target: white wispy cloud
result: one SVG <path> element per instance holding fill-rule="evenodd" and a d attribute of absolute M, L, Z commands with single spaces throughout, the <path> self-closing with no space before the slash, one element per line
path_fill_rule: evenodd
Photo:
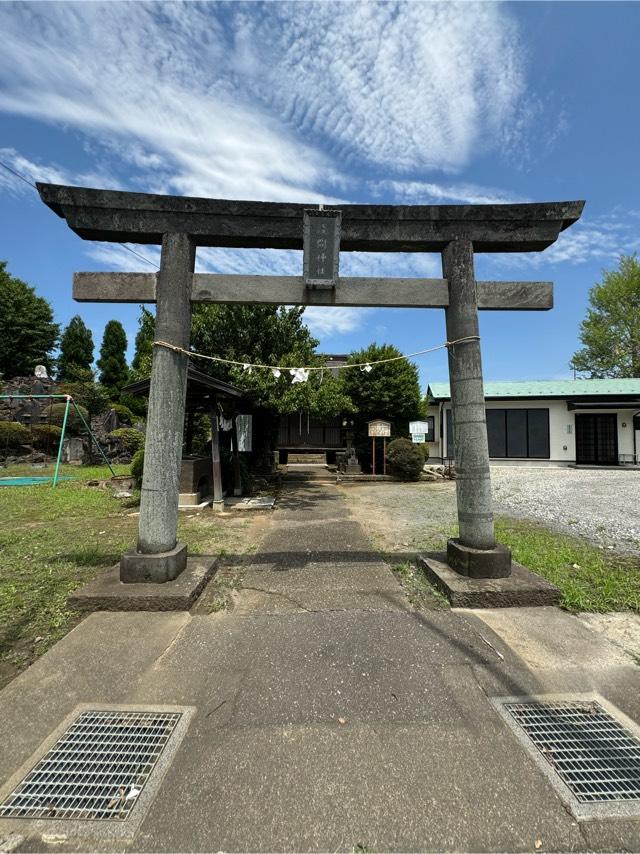
<path fill-rule="evenodd" d="M 353 166 L 385 164 L 386 174 L 460 169 L 477 152 L 499 146 L 527 102 L 517 28 L 505 6 L 485 3 L 283 3 L 258 4 L 102 3 L 1 4 L 0 110 L 83 132 L 101 166 L 95 174 L 115 173 L 123 184 L 125 171 L 117 163 L 127 161 L 126 184 L 149 191 L 225 197 L 298 201 L 333 201 L 357 186 L 351 174 Z M 443 190 L 450 198 L 467 192 L 449 186 Z M 431 196 L 439 198 L 436 185 L 431 185 Z"/>
<path fill-rule="evenodd" d="M 14 195 L 20 195 L 31 192 L 26 181 L 34 184 L 39 181 L 49 183 L 67 184 L 72 183 L 84 186 L 92 186 L 115 190 L 118 186 L 117 180 L 111 175 L 105 171 L 71 171 L 55 163 L 44 160 L 36 161 L 27 157 L 13 148 L 0 148 L 0 159 L 16 173 L 22 176 L 22 180 L 10 171 L 0 169 L 0 186 Z"/>
<path fill-rule="evenodd" d="M 525 202 L 529 199 L 501 189 L 463 182 L 442 184 L 433 182 L 392 180 L 383 180 L 375 182 L 368 182 L 368 188 L 372 194 L 396 203 L 419 204 L 440 204 L 444 203 L 453 204 L 459 203 L 466 204 L 499 204 Z"/>
<path fill-rule="evenodd" d="M 345 307 L 333 307 L 329 308 L 313 306 L 306 308 L 303 316 L 306 324 L 315 335 L 326 339 L 335 335 L 348 333 L 362 327 L 366 323 L 367 316 L 374 310 L 368 309 Z"/>
<path fill-rule="evenodd" d="M 591 262 L 606 264 L 616 261 L 621 254 L 630 254 L 640 251 L 640 234 L 630 213 L 617 210 L 591 219 L 588 215 L 561 233 L 555 243 L 541 253 L 521 253 L 488 255 L 484 256 L 484 263 L 502 268 L 507 267 L 527 267 L 538 268 L 563 264 L 576 265 Z"/>
<path fill-rule="evenodd" d="M 253 82 L 262 101 L 310 139 L 321 135 L 339 159 L 357 157 L 402 171 L 427 168 L 455 170 L 467 163 L 472 152 L 499 145 L 506 128 L 513 121 L 525 91 L 522 55 L 517 30 L 507 10 L 499 4 L 469 3 L 275 3 L 256 14 L 254 6 L 241 6 L 234 19 L 242 70 Z"/>

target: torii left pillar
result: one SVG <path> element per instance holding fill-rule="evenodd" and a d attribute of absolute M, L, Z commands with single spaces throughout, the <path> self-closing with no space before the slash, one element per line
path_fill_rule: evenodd
<path fill-rule="evenodd" d="M 187 379 L 187 355 L 164 347 L 154 347 L 152 365 L 137 548 L 122 555 L 120 566 L 121 582 L 165 582 L 176 578 L 187 566 L 187 545 L 177 542 L 178 498 Z M 195 243 L 188 234 L 170 233 L 163 235 L 160 270 L 157 279 L 155 339 L 189 350 L 191 324 L 191 287 L 195 261 Z"/>

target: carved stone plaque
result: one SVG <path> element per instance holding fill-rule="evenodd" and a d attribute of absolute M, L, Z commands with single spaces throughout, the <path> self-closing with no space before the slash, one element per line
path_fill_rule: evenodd
<path fill-rule="evenodd" d="M 306 286 L 314 288 L 334 288 L 338 280 L 341 212 L 334 210 L 305 210 L 303 224 L 303 275 Z"/>

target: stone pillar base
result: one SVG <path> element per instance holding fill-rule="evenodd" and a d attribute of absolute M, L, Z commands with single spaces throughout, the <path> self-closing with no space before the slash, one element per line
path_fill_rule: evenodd
<path fill-rule="evenodd" d="M 451 538 L 447 542 L 447 562 L 450 568 L 462 576 L 479 579 L 484 578 L 499 578 L 508 577 L 511 573 L 511 549 L 501 544 L 496 544 L 493 549 L 481 550 L 462 545 L 459 540 Z"/>
<path fill-rule="evenodd" d="M 163 583 L 173 580 L 182 573 L 187 564 L 187 548 L 185 543 L 177 543 L 173 550 L 155 554 L 145 554 L 132 550 L 123 554 L 120 563 L 120 581 L 124 583 Z"/>

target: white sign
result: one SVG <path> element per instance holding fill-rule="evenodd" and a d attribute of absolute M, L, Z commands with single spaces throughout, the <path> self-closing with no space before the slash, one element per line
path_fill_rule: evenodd
<path fill-rule="evenodd" d="M 425 433 L 412 433 L 412 442 L 418 444 L 425 443 L 426 439 Z"/>
<path fill-rule="evenodd" d="M 368 437 L 390 437 L 391 433 L 391 423 L 381 420 L 375 420 L 368 423 Z"/>
<path fill-rule="evenodd" d="M 251 452 L 252 448 L 252 415 L 248 414 L 240 414 L 236 416 L 236 424 L 238 439 L 238 451 L 244 453 Z"/>
<path fill-rule="evenodd" d="M 425 421 L 411 421 L 409 424 L 409 432 L 412 434 L 427 434 L 429 431 L 429 422 Z"/>

